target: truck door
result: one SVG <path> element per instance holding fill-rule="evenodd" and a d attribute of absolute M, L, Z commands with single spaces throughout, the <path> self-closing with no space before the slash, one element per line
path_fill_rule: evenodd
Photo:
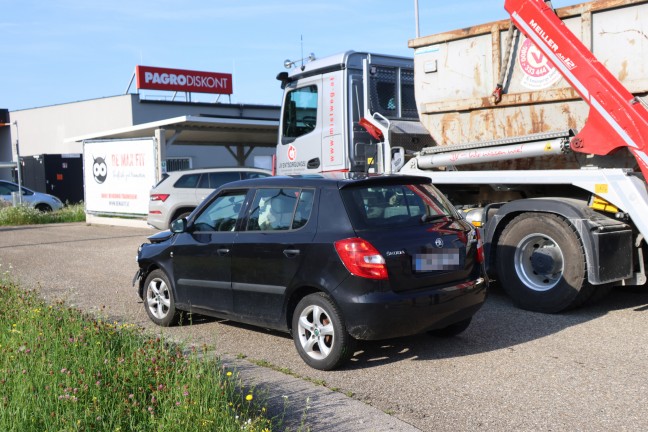
<path fill-rule="evenodd" d="M 285 93 L 280 130 L 280 136 L 277 151 L 277 174 L 301 174 L 311 172 L 320 172 L 322 168 L 322 151 L 321 147 L 322 131 L 321 110 L 322 76 L 303 78 L 297 82 L 290 84 Z"/>
<path fill-rule="evenodd" d="M 284 98 L 280 131 L 280 140 L 277 150 L 277 174 L 304 174 L 347 169 L 348 152 L 345 147 L 344 128 L 344 75 L 341 70 L 325 74 L 303 78 L 288 85 Z"/>

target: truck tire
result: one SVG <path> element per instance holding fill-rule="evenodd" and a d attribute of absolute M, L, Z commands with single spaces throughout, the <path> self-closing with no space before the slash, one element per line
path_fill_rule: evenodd
<path fill-rule="evenodd" d="M 523 213 L 510 221 L 503 230 L 496 247 L 496 269 L 502 287 L 518 307 L 536 312 L 554 313 L 580 306 L 590 298 L 596 289 L 588 283 L 586 261 L 583 246 L 574 228 L 564 219 L 557 215 L 546 213 Z"/>

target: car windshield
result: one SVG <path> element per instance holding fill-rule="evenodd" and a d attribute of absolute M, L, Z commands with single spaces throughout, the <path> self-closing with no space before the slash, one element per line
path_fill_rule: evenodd
<path fill-rule="evenodd" d="M 342 189 L 342 197 L 354 227 L 358 230 L 376 228 L 409 226 L 447 218 L 456 218 L 457 214 L 453 207 L 441 193 L 433 186 L 424 184 L 405 184 L 401 185 L 360 186 Z"/>

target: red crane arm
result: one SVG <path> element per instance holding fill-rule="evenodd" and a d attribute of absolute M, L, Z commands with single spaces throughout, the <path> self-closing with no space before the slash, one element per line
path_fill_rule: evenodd
<path fill-rule="evenodd" d="M 582 153 L 605 155 L 621 147 L 627 147 L 632 153 L 637 161 L 645 179 L 648 180 L 648 157 L 646 153 L 648 136 L 648 111 L 595 57 L 591 52 L 565 25 L 543 0 L 505 0 L 505 8 L 520 31 L 532 40 L 590 107 L 590 112 L 584 128 L 572 139 L 572 149 Z"/>

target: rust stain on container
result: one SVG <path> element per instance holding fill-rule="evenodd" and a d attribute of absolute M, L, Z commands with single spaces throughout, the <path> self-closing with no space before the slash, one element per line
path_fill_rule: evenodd
<path fill-rule="evenodd" d="M 537 108 L 531 107 L 530 111 L 531 119 L 531 129 L 530 133 L 540 133 L 549 130 L 546 125 L 544 120 L 545 114 L 545 110 L 542 108 Z"/>
<path fill-rule="evenodd" d="M 619 73 L 618 78 L 620 81 L 624 81 L 627 78 L 628 74 L 627 68 L 628 64 L 627 60 L 624 60 L 621 65 L 621 70 Z"/>

